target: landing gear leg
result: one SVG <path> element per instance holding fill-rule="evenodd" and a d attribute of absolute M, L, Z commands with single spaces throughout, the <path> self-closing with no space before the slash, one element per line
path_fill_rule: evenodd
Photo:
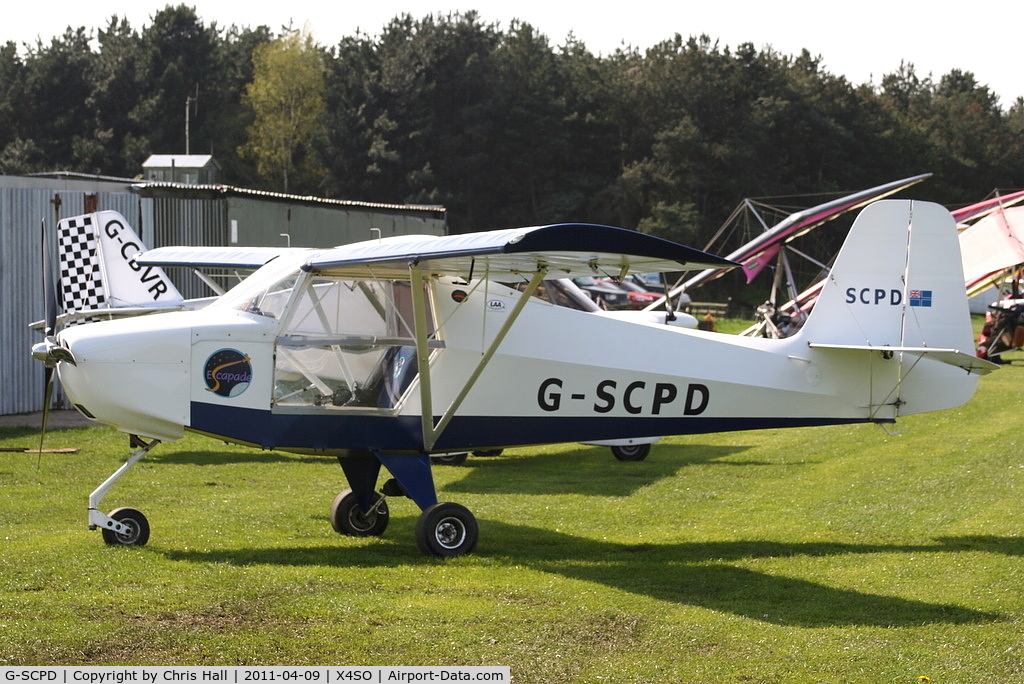
<path fill-rule="evenodd" d="M 422 511 L 417 523 L 415 534 L 417 545 L 423 553 L 443 557 L 452 557 L 467 554 L 474 550 L 480 537 L 476 519 L 468 509 L 456 503 L 438 502 L 431 471 L 431 460 L 429 455 L 409 456 L 378 454 L 380 459 Z"/>
<path fill-rule="evenodd" d="M 133 435 L 131 443 L 135 449 L 124 464 L 95 490 L 90 494 L 89 501 L 88 517 L 90 529 L 101 529 L 104 541 L 109 545 L 143 546 L 147 543 L 150 532 L 148 521 L 142 513 L 132 508 L 117 508 L 109 515 L 102 513 L 98 508 L 105 495 L 116 482 L 155 446 L 160 443 L 158 439 L 147 443 Z"/>
<path fill-rule="evenodd" d="M 350 485 L 349 489 L 343 490 L 335 499 L 330 508 L 330 523 L 337 533 L 352 536 L 382 536 L 389 522 L 389 510 L 384 496 L 375 492 L 376 482 L 380 471 L 381 463 L 370 451 L 360 450 L 339 457 L 339 462 Z"/>
<path fill-rule="evenodd" d="M 400 493 L 412 499 L 422 510 L 415 532 L 417 545 L 423 553 L 443 557 L 452 557 L 469 553 L 475 549 L 479 538 L 478 524 L 471 512 L 461 505 L 447 502 L 439 503 L 431 471 L 430 455 L 424 454 L 391 454 L 374 451 L 354 451 L 340 459 L 351 489 L 343 492 L 336 498 L 331 510 L 331 521 L 336 531 L 359 536 L 380 535 L 387 523 L 388 509 L 383 496 L 374 491 L 382 463 L 396 480 L 385 485 L 384 492 L 388 494 Z"/>

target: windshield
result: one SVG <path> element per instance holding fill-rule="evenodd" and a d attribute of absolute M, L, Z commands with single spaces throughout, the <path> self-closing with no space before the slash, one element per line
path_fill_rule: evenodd
<path fill-rule="evenodd" d="M 291 290 L 300 274 L 300 266 L 308 258 L 308 254 L 298 253 L 280 256 L 270 261 L 210 305 L 236 309 L 276 318 L 280 316 Z"/>
<path fill-rule="evenodd" d="M 599 307 L 571 280 L 567 278 L 543 280 L 532 296 L 556 305 L 568 308 L 586 311 L 600 311 Z M 520 282 L 513 283 L 503 283 L 507 286 L 521 292 L 525 290 L 526 283 Z"/>

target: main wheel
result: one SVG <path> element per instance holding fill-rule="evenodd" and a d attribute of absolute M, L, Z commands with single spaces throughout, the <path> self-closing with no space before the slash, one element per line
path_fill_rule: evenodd
<path fill-rule="evenodd" d="M 337 496 L 331 506 L 330 513 L 330 521 L 334 530 L 340 534 L 352 536 L 381 536 L 389 523 L 389 512 L 386 502 L 381 500 L 375 508 L 368 514 L 364 513 L 358 504 L 356 495 L 350 489 L 346 489 Z"/>
<path fill-rule="evenodd" d="M 429 507 L 423 511 L 417 522 L 415 534 L 418 546 L 423 553 L 444 557 L 452 557 L 470 553 L 475 549 L 479 536 L 479 531 L 476 519 L 468 509 L 456 503 L 442 502 Z"/>
<path fill-rule="evenodd" d="M 623 461 L 640 461 L 645 459 L 651 451 L 651 443 L 645 444 L 619 445 L 611 447 L 611 450 L 616 459 Z"/>
<path fill-rule="evenodd" d="M 141 512 L 133 508 L 123 507 L 111 511 L 109 517 L 125 526 L 126 530 L 122 532 L 117 532 L 111 529 L 102 529 L 102 536 L 105 543 L 112 546 L 142 546 L 146 544 L 150 535 L 150 527 L 147 519 Z"/>

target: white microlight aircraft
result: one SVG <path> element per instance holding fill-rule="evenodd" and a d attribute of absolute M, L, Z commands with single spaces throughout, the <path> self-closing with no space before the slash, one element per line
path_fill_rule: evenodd
<path fill-rule="evenodd" d="M 763 428 L 894 422 L 898 416 L 956 407 L 973 396 L 979 375 L 997 367 L 975 356 L 955 225 L 945 208 L 919 201 L 886 200 L 869 205 L 858 217 L 807 322 L 797 334 L 781 340 L 735 336 L 560 307 L 532 296 L 551 278 L 718 267 L 728 263 L 719 257 L 640 233 L 604 226 L 564 224 L 452 236 L 387 238 L 330 249 L 283 253 L 205 308 L 93 323 L 63 329 L 33 348 L 33 354 L 57 371 L 67 394 L 81 414 L 131 434 L 137 446 L 126 463 L 90 496 L 89 522 L 109 544 L 143 545 L 149 538 L 149 523 L 137 509 L 121 508 L 104 515 L 97 507 L 109 488 L 158 442 L 181 438 L 186 430 L 253 447 L 338 457 L 349 486 L 330 507 L 330 522 L 340 534 L 382 535 L 390 515 L 385 496 L 406 495 L 422 509 L 414 534 L 422 552 L 449 557 L 473 551 L 479 537 L 476 519 L 463 505 L 437 501 L 429 453 L 569 441 L 605 440 Z M 381 465 L 393 476 L 377 491 Z"/>

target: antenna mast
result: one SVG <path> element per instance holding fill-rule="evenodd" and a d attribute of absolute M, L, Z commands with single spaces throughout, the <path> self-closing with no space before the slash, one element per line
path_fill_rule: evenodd
<path fill-rule="evenodd" d="M 199 87 L 196 83 L 195 95 L 188 95 L 186 99 L 185 114 L 185 154 L 190 155 L 190 114 L 192 106 L 195 105 L 197 109 Z"/>

